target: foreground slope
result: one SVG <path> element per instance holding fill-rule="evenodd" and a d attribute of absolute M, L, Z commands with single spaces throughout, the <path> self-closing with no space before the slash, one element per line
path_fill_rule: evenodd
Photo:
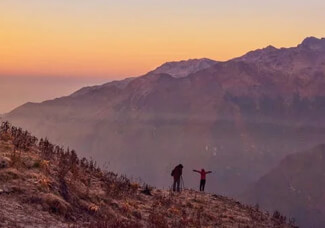
<path fill-rule="evenodd" d="M 113 173 L 101 171 L 93 162 L 78 158 L 73 151 L 65 150 L 42 139 L 38 142 L 36 138 L 31 136 L 28 132 L 3 124 L 0 133 L 0 227 L 133 227 L 221 227 L 278 227 L 289 228 L 295 226 L 286 224 L 285 218 L 278 214 L 271 215 L 222 196 L 201 193 L 191 190 L 185 190 L 178 195 L 165 190 L 142 188 L 136 183 L 132 182 L 126 178 Z"/>
<path fill-rule="evenodd" d="M 108 161 L 112 170 L 142 178 L 156 186 L 169 186 L 168 176 L 174 165 L 181 162 L 188 170 L 204 168 L 214 171 L 208 186 L 208 190 L 233 196 L 240 193 L 272 168 L 289 153 L 308 148 L 323 142 L 325 138 L 325 39 L 308 38 L 296 47 L 280 49 L 269 47 L 251 52 L 244 56 L 225 62 L 210 62 L 202 66 L 198 64 L 208 60 L 191 60 L 187 62 L 176 62 L 165 65 L 143 76 L 110 83 L 100 86 L 81 89 L 70 96 L 40 103 L 28 103 L 12 111 L 6 117 L 16 124 L 30 130 L 38 136 L 47 136 L 57 144 L 74 146 L 81 156 L 92 157 L 99 161 Z M 188 172 L 184 179 L 188 186 L 196 186 L 196 176 Z M 191 73 L 185 77 L 180 72 Z"/>
<path fill-rule="evenodd" d="M 274 169 L 262 178 L 246 193 L 244 197 L 247 201 L 257 203 L 264 208 L 271 209 L 277 208 L 282 212 L 297 219 L 297 223 L 303 227 L 309 227 L 320 228 L 325 227 L 325 145 L 323 144 L 301 153 L 293 154 L 288 156 Z"/>

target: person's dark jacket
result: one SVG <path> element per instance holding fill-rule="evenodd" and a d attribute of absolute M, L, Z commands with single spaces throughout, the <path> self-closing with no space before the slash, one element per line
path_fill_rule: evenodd
<path fill-rule="evenodd" d="M 173 179 L 180 179 L 180 178 L 182 174 L 182 171 L 183 167 L 180 163 L 180 165 L 176 166 L 173 170 L 171 175 L 175 178 Z"/>

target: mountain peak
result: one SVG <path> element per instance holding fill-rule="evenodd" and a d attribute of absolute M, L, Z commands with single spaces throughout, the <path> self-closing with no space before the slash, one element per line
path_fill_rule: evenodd
<path fill-rule="evenodd" d="M 200 59 L 193 59 L 178 61 L 167 62 L 163 64 L 154 70 L 149 73 L 155 74 L 159 74 L 164 73 L 171 75 L 172 77 L 179 78 L 185 77 L 191 74 L 207 68 L 217 63 L 218 62 L 207 58 L 202 58 Z"/>
<path fill-rule="evenodd" d="M 271 50 L 269 51 L 273 50 L 277 50 L 277 48 L 271 45 L 269 45 L 265 48 L 263 49 L 266 50 Z"/>
<path fill-rule="evenodd" d="M 271 45 L 268 45 L 267 47 L 260 49 L 256 49 L 258 50 L 251 51 L 245 54 L 245 55 L 235 59 L 235 61 L 239 61 L 237 60 L 244 61 L 254 62 L 263 61 L 261 60 L 265 61 L 265 59 L 268 59 L 270 55 L 272 55 L 276 52 L 281 50 Z"/>
<path fill-rule="evenodd" d="M 315 50 L 324 50 L 325 48 L 325 38 L 321 38 L 321 39 L 312 36 L 304 39 L 303 42 L 298 46 L 305 48 Z"/>

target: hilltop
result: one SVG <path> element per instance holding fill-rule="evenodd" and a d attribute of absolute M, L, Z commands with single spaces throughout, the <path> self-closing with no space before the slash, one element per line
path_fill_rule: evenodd
<path fill-rule="evenodd" d="M 52 144 L 46 139 L 39 140 L 28 132 L 12 126 L 3 122 L 0 133 L 0 202 L 2 206 L 0 210 L 0 227 L 133 227 L 225 227 L 276 227 L 289 228 L 294 226 L 286 223 L 284 217 L 277 213 L 271 215 L 261 211 L 256 207 L 246 206 L 234 200 L 221 196 L 196 192 L 192 190 L 185 190 L 180 194 L 158 189 L 143 186 L 124 177 L 111 172 L 104 171 L 97 167 L 95 162 L 78 158 L 73 150 L 65 149 Z"/>

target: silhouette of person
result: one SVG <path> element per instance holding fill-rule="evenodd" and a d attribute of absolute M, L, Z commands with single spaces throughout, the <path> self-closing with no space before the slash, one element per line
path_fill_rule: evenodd
<path fill-rule="evenodd" d="M 179 164 L 179 165 L 175 167 L 172 171 L 171 176 L 173 176 L 174 180 L 173 185 L 173 191 L 181 192 L 180 191 L 180 182 L 182 174 L 183 165 L 181 164 Z"/>
<path fill-rule="evenodd" d="M 204 191 L 206 182 L 206 174 L 212 173 L 212 171 L 206 171 L 203 169 L 200 170 L 202 171 L 194 170 L 192 171 L 199 173 L 201 175 L 200 180 L 200 191 Z"/>

